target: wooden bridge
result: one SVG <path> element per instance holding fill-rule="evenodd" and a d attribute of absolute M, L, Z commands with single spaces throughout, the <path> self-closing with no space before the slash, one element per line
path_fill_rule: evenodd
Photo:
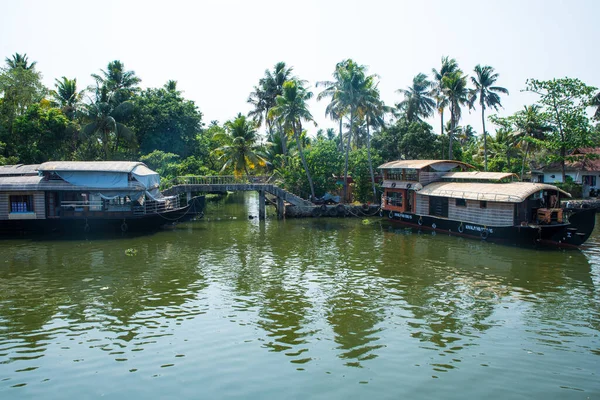
<path fill-rule="evenodd" d="M 182 176 L 166 182 L 161 188 L 162 192 L 166 195 L 178 195 L 185 192 L 189 201 L 192 197 L 192 193 L 196 192 L 207 193 L 215 193 L 231 191 L 257 191 L 259 194 L 259 219 L 264 219 L 266 214 L 266 205 L 265 196 L 267 192 L 276 198 L 276 206 L 279 218 L 285 218 L 285 201 L 297 207 L 314 208 L 314 204 L 281 188 L 269 182 L 267 177 L 237 178 L 233 176 Z"/>

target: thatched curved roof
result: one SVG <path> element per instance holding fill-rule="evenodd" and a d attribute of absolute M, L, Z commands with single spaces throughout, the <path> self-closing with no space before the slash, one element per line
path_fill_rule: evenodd
<path fill-rule="evenodd" d="M 422 169 L 429 166 L 440 171 L 448 171 L 460 165 L 464 169 L 473 169 L 473 166 L 463 162 L 451 160 L 397 160 L 395 161 L 391 161 L 381 165 L 377 168 L 382 169 Z"/>
<path fill-rule="evenodd" d="M 540 183 L 521 182 L 501 183 L 472 183 L 450 182 L 435 182 L 426 186 L 418 192 L 420 195 L 445 197 L 472 200 L 501 202 L 520 203 L 536 192 L 542 190 L 553 190 L 558 191 L 571 198 L 570 194 L 552 185 Z"/>

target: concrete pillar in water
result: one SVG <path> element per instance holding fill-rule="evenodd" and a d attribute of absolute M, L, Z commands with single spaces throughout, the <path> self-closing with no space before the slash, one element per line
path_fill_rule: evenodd
<path fill-rule="evenodd" d="M 261 220 L 265 219 L 266 214 L 265 203 L 265 191 L 263 190 L 259 190 L 259 219 Z"/>
<path fill-rule="evenodd" d="M 189 202 L 190 202 L 192 198 L 192 194 L 191 191 L 187 191 L 189 192 L 186 192 L 187 203 L 189 204 Z"/>
<path fill-rule="evenodd" d="M 278 215 L 279 219 L 285 219 L 285 203 L 283 198 L 281 197 L 277 197 L 277 207 Z"/>

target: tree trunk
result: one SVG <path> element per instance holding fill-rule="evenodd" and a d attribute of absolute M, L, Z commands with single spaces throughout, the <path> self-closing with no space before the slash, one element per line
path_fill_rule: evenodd
<path fill-rule="evenodd" d="M 449 160 L 453 160 L 453 134 L 455 127 L 455 117 L 454 108 L 451 104 L 450 110 L 451 114 L 451 129 L 448 133 L 449 143 L 449 154 L 448 158 Z"/>
<path fill-rule="evenodd" d="M 368 156 L 369 170 L 372 184 L 373 196 L 373 202 L 377 204 L 377 193 L 375 185 L 374 175 L 371 156 L 370 134 L 369 125 L 369 120 L 368 115 L 366 119 L 367 125 L 367 146 Z"/>
<path fill-rule="evenodd" d="M 287 155 L 287 136 L 284 129 L 283 128 L 281 123 L 278 123 L 278 125 L 280 136 L 282 147 L 283 154 L 284 156 Z"/>
<path fill-rule="evenodd" d="M 481 102 L 482 114 L 482 121 L 484 140 L 484 171 L 488 172 L 487 146 L 487 136 L 485 126 L 485 118 L 484 114 L 485 110 L 483 102 Z"/>
<path fill-rule="evenodd" d="M 343 138 L 343 120 L 342 116 L 340 116 L 339 121 L 339 149 L 341 152 L 344 151 Z"/>
<path fill-rule="evenodd" d="M 560 114 L 557 106 L 555 97 L 553 97 L 553 102 L 555 113 L 556 113 L 557 121 L 559 127 L 559 131 L 561 139 L 561 146 L 560 153 L 561 159 L 562 181 L 564 183 L 566 182 L 566 178 L 565 161 L 566 153 L 565 142 L 566 140 L 562 126 L 562 123 L 560 118 Z"/>
<path fill-rule="evenodd" d="M 314 187 L 313 183 L 303 151 L 301 140 L 300 136 L 298 132 L 298 128 L 294 122 L 293 127 L 294 135 L 302 163 L 306 173 L 310 188 L 311 192 L 311 201 L 314 201 L 315 195 Z"/>
<path fill-rule="evenodd" d="M 345 153 L 345 160 L 343 190 L 343 202 L 346 202 L 347 196 L 348 190 L 347 192 L 348 180 L 348 164 L 349 152 L 351 145 L 351 140 L 353 128 L 353 121 L 354 111 L 355 110 L 351 109 L 350 118 L 350 130 L 348 134 L 347 145 Z"/>
<path fill-rule="evenodd" d="M 444 159 L 445 151 L 445 146 L 443 142 L 444 128 L 444 110 L 442 107 L 440 115 L 441 119 L 441 134 L 442 152 L 442 159 Z"/>
<path fill-rule="evenodd" d="M 523 160 L 521 174 L 521 181 L 523 181 L 524 173 L 524 171 L 528 154 L 529 148 L 529 142 L 527 142 L 526 147 L 525 154 Z"/>

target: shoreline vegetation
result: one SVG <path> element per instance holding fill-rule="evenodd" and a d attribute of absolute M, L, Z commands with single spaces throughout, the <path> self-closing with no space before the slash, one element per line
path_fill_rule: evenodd
<path fill-rule="evenodd" d="M 51 160 L 141 160 L 167 180 L 184 175 L 232 175 L 250 178 L 257 175 L 267 175 L 285 189 L 307 199 L 319 198 L 328 193 L 339 194 L 347 202 L 378 203 L 380 194 L 375 167 L 386 161 L 401 159 L 455 159 L 471 164 L 482 170 L 512 172 L 527 180 L 531 168 L 551 164 L 560 165 L 563 185 L 567 191 L 577 190 L 564 171 L 572 150 L 597 146 L 600 141 L 600 91 L 577 79 L 527 80 L 521 88 L 510 88 L 534 93 L 538 99 L 512 115 L 501 115 L 503 98 L 511 93 L 501 85 L 501 77 L 492 66 L 478 65 L 464 71 L 455 59 L 446 56 L 428 73 L 418 73 L 406 87 L 397 89 L 398 103 L 386 106 L 380 97 L 379 85 L 384 83 L 364 65 L 350 59 L 341 61 L 333 67 L 329 80 L 310 83 L 301 79 L 290 65 L 280 62 L 259 77 L 247 100 L 254 108 L 246 115 L 233 112 L 230 121 L 205 121 L 199 105 L 183 96 L 175 80 L 169 80 L 160 88 L 140 88 L 142 80 L 119 60 L 109 62 L 106 68 L 90 73 L 95 83 L 87 88 L 78 87 L 76 78 L 57 77 L 53 88 L 45 87 L 36 63 L 25 54 L 7 56 L 0 70 L 0 165 L 40 163 Z M 338 129 L 318 129 L 307 103 L 313 97 L 327 103 L 326 114 L 339 125 Z M 481 112 L 481 126 L 461 125 L 462 114 L 471 111 Z M 427 121 L 433 117 L 439 120 L 439 135 Z"/>

